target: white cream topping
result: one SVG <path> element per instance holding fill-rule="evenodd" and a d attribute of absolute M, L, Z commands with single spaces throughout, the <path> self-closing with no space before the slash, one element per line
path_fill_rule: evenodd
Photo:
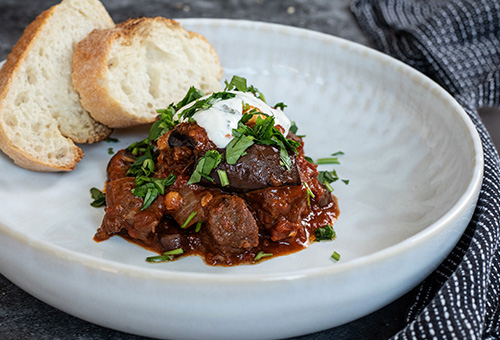
<path fill-rule="evenodd" d="M 197 111 L 192 117 L 199 125 L 205 129 L 210 140 L 219 148 L 225 148 L 229 142 L 233 139 L 232 133 L 232 129 L 237 127 L 238 123 L 242 116 L 243 112 L 243 103 L 253 106 L 269 116 L 273 116 L 275 120 L 275 125 L 279 125 L 285 130 L 284 135 L 287 135 L 291 124 L 289 120 L 282 110 L 273 108 L 249 92 L 227 91 L 235 94 L 236 97 L 224 100 L 218 99 L 213 102 L 211 107 L 207 109 Z M 179 115 L 185 110 L 195 103 L 190 103 L 178 111 Z M 209 96 L 199 98 L 204 99 Z"/>

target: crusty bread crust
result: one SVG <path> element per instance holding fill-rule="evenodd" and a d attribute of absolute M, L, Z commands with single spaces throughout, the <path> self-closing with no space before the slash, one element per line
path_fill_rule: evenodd
<path fill-rule="evenodd" d="M 105 79 L 107 68 L 101 65 L 107 65 L 107 61 L 111 48 L 112 41 L 123 34 L 118 23 L 117 28 L 111 29 L 107 29 L 95 30 L 79 43 L 75 51 L 73 62 L 73 85 L 79 94 L 82 106 L 89 112 L 93 118 L 106 125 L 112 127 L 116 127 L 121 124 L 114 124 L 116 119 L 116 112 L 121 112 L 121 105 L 111 96 L 102 94 L 107 93 L 106 84 L 101 80 Z M 130 118 L 125 116 L 121 118 L 123 127 L 133 125 Z"/>
<path fill-rule="evenodd" d="M 82 106 L 98 121 L 112 128 L 128 127 L 153 122 L 157 116 L 156 109 L 160 109 L 180 100 L 190 86 L 194 86 L 208 93 L 219 90 L 222 71 L 217 54 L 213 48 L 202 35 L 187 31 L 176 21 L 161 17 L 128 19 L 111 29 L 95 30 L 78 44 L 73 58 L 73 85 L 79 93 Z M 116 72 L 127 74 L 132 84 L 125 85 L 129 91 L 121 91 L 124 87 L 116 76 Z M 159 47 L 162 39 L 179 48 L 179 52 L 166 51 Z M 148 58 L 149 48 L 163 55 L 152 62 Z M 155 62 L 160 63 L 162 67 L 152 74 L 145 70 Z M 177 60 L 191 57 L 189 70 Z M 131 71 L 129 64 L 140 65 L 141 69 L 137 72 Z M 129 50 L 145 50 L 131 56 Z M 151 37 L 156 34 L 160 37 L 153 41 Z M 178 77 L 170 75 L 173 69 Z M 175 61 L 169 59 L 169 52 Z M 157 88 L 152 90 L 153 85 Z"/>
<path fill-rule="evenodd" d="M 48 82 L 38 79 L 37 85 L 33 85 L 33 74 L 29 70 L 37 56 L 36 47 L 40 45 L 40 40 L 53 33 L 50 29 L 55 20 L 59 20 L 76 1 L 72 0 L 64 0 L 63 2 L 50 8 L 39 15 L 25 30 L 22 36 L 13 48 L 0 72 L 0 148 L 21 167 L 37 171 L 72 171 L 83 156 L 83 151 L 73 142 L 95 142 L 105 139 L 111 131 L 109 128 L 95 121 L 89 116 L 84 121 L 88 122 L 88 126 L 80 128 L 76 118 L 73 123 L 71 115 L 88 114 L 82 108 L 77 112 L 57 112 L 61 120 L 50 111 L 52 105 L 56 100 L 42 98 L 26 89 L 25 85 L 30 84 L 48 98 L 52 95 L 49 90 L 42 89 Z M 103 19 L 102 27 L 115 26 L 111 19 L 100 2 L 94 0 L 85 5 L 97 7 Z M 72 87 L 67 89 L 67 97 L 76 92 Z M 79 15 L 86 15 L 79 9 L 71 9 Z M 30 102 L 29 108 L 23 106 L 23 99 Z M 46 53 L 50 54 L 51 46 L 44 46 Z M 69 121 L 75 125 L 76 129 L 66 123 Z M 65 32 L 59 32 L 62 36 Z M 71 35 L 70 39 L 76 39 Z"/>

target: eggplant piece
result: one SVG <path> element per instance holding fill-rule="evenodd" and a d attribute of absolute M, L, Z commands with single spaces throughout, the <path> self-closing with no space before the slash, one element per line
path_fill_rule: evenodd
<path fill-rule="evenodd" d="M 245 155 L 239 158 L 237 164 L 228 164 L 225 160 L 225 150 L 216 148 L 214 144 L 209 140 L 205 130 L 201 127 L 194 123 L 182 123 L 177 126 L 165 136 L 166 142 L 159 143 L 162 152 L 170 152 L 177 166 L 182 165 L 182 170 L 189 164 L 196 166 L 200 158 L 204 156 L 206 151 L 215 149 L 220 153 L 224 155 L 223 160 L 209 175 L 214 181 L 203 178 L 199 184 L 208 187 L 215 187 L 227 192 L 241 193 L 271 187 L 276 187 L 290 185 L 301 185 L 301 180 L 297 165 L 297 159 L 294 153 L 289 155 L 291 165 L 289 169 L 285 168 L 281 163 L 279 148 L 267 145 L 255 144 L 248 148 Z M 221 185 L 217 170 L 221 170 L 226 173 L 229 184 L 225 186 Z"/>
<path fill-rule="evenodd" d="M 228 164 L 224 159 L 209 175 L 214 181 L 214 183 L 204 178 L 200 181 L 202 185 L 210 187 L 217 187 L 225 191 L 230 192 L 242 193 L 272 187 L 277 187 L 301 184 L 301 178 L 297 167 L 297 163 L 295 154 L 289 155 L 291 164 L 290 169 L 285 168 L 281 163 L 280 154 L 279 149 L 274 146 L 255 144 L 246 149 L 246 155 L 240 157 L 236 164 Z M 222 187 L 217 170 L 221 170 L 226 173 L 228 181 L 228 185 Z M 225 153 L 222 149 L 221 153 Z"/>
<path fill-rule="evenodd" d="M 196 142 L 193 138 L 186 134 L 178 130 L 180 129 L 174 129 L 170 134 L 168 140 L 168 144 L 170 148 L 172 148 L 182 146 L 186 146 L 190 148 L 195 148 L 196 144 Z"/>

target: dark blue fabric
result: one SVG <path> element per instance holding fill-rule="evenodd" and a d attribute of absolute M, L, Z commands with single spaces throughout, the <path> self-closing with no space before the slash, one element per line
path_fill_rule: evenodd
<path fill-rule="evenodd" d="M 464 108 L 477 128 L 483 144 L 485 163 L 483 184 L 479 200 L 472 220 L 459 243 L 439 268 L 422 283 L 407 315 L 407 326 L 395 335 L 393 339 L 500 339 L 500 255 L 499 251 L 500 213 L 500 161 L 493 143 L 476 110 L 483 106 L 500 107 L 500 0 L 351 0 L 351 9 L 363 30 L 372 38 L 377 48 L 419 70 L 433 79 L 451 93 Z"/>

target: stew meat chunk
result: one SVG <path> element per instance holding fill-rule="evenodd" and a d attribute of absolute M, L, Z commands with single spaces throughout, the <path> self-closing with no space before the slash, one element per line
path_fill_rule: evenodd
<path fill-rule="evenodd" d="M 120 235 L 160 253 L 181 247 L 185 254 L 199 254 L 210 264 L 230 265 L 251 262 L 259 252 L 281 255 L 302 249 L 314 233 L 314 229 L 335 223 L 338 213 L 335 199 L 317 179 L 317 166 L 306 161 L 301 147 L 296 154 L 289 154 L 291 166 L 287 169 L 283 166 L 278 149 L 274 146 L 255 144 L 251 146 L 236 164 L 229 164 L 224 159 L 210 174 L 211 181 L 204 177 L 199 184 L 186 184 L 200 158 L 209 150 L 217 149 L 209 139 L 204 129 L 195 123 L 181 123 L 158 139 L 156 145 L 159 151 L 154 177 L 162 179 L 174 174 L 176 179 L 174 184 L 166 188 L 164 193 L 159 195 L 148 208 L 142 209 L 144 200 L 131 192 L 136 186 L 134 177 L 129 177 L 128 171 L 137 158 L 128 150 L 120 150 L 110 161 L 107 170 L 108 180 L 106 188 L 106 213 L 101 226 L 94 237 L 98 242 L 115 235 Z M 229 184 L 222 187 L 216 170 L 223 170 L 227 175 Z M 299 137 L 289 133 L 288 138 L 301 141 Z"/>

